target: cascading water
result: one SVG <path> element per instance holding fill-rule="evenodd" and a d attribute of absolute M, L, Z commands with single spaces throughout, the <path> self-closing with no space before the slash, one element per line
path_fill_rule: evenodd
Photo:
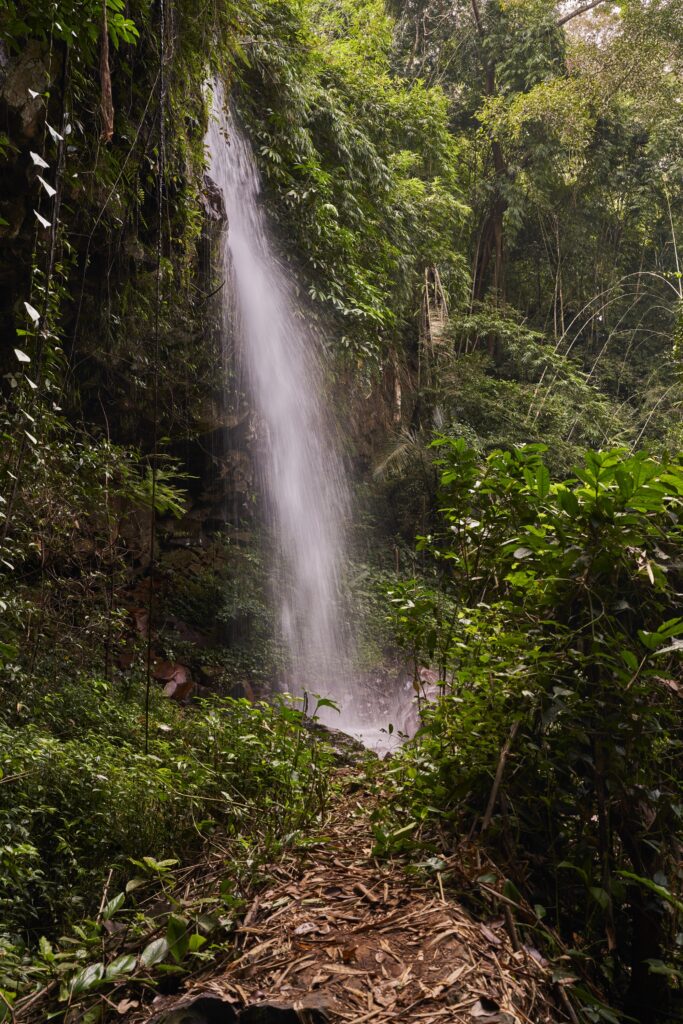
<path fill-rule="evenodd" d="M 225 105 L 221 88 L 214 88 L 213 108 L 206 140 L 210 177 L 221 193 L 228 225 L 222 232 L 222 271 L 230 286 L 222 290 L 226 331 L 235 324 L 239 351 L 254 409 L 264 434 L 261 474 L 272 527 L 281 562 L 276 599 L 280 606 L 283 634 L 289 651 L 291 668 L 286 687 L 299 694 L 304 690 L 334 699 L 342 713 L 320 714 L 327 723 L 351 732 L 365 732 L 349 658 L 345 627 L 341 620 L 339 594 L 348 493 L 323 403 L 323 377 L 317 339 L 307 327 L 289 275 L 278 260 L 269 239 L 265 214 L 259 203 L 260 179 L 251 148 Z"/>

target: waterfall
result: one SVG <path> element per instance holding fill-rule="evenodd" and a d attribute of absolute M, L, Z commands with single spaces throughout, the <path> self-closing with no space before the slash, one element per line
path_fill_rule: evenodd
<path fill-rule="evenodd" d="M 361 731 L 354 706 L 353 681 L 339 599 L 340 576 L 343 563 L 345 525 L 349 503 L 347 487 L 324 400 L 324 385 L 319 338 L 308 328 L 289 272 L 277 257 L 269 236 L 267 219 L 260 202 L 260 178 L 250 144 L 226 107 L 221 87 L 214 88 L 210 123 L 206 139 L 210 177 L 222 195 L 227 222 L 222 233 L 222 269 L 226 283 L 222 289 L 225 329 L 235 329 L 240 364 L 262 436 L 260 470 L 269 521 L 280 559 L 275 590 L 291 667 L 284 684 L 297 695 L 305 690 L 336 700 L 342 712 L 320 714 L 326 723 L 352 731 Z"/>

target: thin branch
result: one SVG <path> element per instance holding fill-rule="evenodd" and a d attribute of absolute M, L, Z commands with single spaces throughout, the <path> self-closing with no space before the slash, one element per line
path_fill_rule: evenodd
<path fill-rule="evenodd" d="M 510 750 L 521 723 L 517 720 L 512 725 L 509 735 L 504 744 L 501 750 L 493 784 L 484 816 L 482 820 L 480 831 L 482 835 L 488 828 L 491 822 L 503 777 L 505 766 Z"/>
<path fill-rule="evenodd" d="M 562 26 L 576 17 L 593 9 L 606 1 L 604 0 L 591 0 L 591 2 L 586 3 L 571 11 L 558 19 L 556 23 L 558 27 Z"/>

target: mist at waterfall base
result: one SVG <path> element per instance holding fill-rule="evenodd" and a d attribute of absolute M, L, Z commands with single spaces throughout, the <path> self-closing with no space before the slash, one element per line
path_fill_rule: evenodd
<path fill-rule="evenodd" d="M 353 670 L 353 638 L 340 597 L 347 520 L 350 508 L 348 487 L 324 399 L 325 384 L 320 341 L 307 324 L 290 275 L 277 257 L 269 236 L 267 220 L 259 200 L 260 178 L 250 144 L 226 106 L 222 88 L 215 86 L 206 143 L 210 177 L 222 196 L 226 220 L 221 236 L 220 268 L 225 285 L 221 290 L 223 335 L 234 330 L 238 357 L 261 438 L 259 472 L 279 563 L 273 597 L 279 610 L 290 668 L 282 687 L 299 697 L 305 692 L 333 700 L 340 712 L 322 706 L 317 714 L 324 724 L 360 738 L 368 746 L 387 750 L 395 742 L 384 729 L 392 715 L 387 693 L 374 696 Z M 315 712 L 316 697 L 309 698 L 309 713 Z"/>

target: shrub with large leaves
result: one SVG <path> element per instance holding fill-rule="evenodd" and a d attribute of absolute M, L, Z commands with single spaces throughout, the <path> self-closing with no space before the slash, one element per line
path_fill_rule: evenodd
<path fill-rule="evenodd" d="M 443 585 L 457 605 L 449 617 L 438 616 L 407 587 L 394 597 L 399 634 L 418 660 L 439 662 L 446 687 L 445 699 L 428 711 L 418 746 L 407 757 L 422 760 L 404 795 L 412 802 L 412 814 L 424 817 L 424 807 L 436 807 L 447 820 L 484 819 L 488 836 L 533 899 L 568 936 L 581 934 L 581 956 L 604 952 L 607 976 L 627 993 L 636 1014 L 667 998 L 668 983 L 682 977 L 675 957 L 680 881 L 677 859 L 683 832 L 683 793 L 679 777 L 681 758 L 680 651 L 683 647 L 680 589 L 683 560 L 683 465 L 620 449 L 589 453 L 570 479 L 553 484 L 540 445 L 491 454 L 484 464 L 463 442 L 444 437 L 435 442 L 441 451 L 444 532 L 419 541 L 441 566 Z M 508 761 L 500 791 L 490 789 L 504 748 Z"/>

